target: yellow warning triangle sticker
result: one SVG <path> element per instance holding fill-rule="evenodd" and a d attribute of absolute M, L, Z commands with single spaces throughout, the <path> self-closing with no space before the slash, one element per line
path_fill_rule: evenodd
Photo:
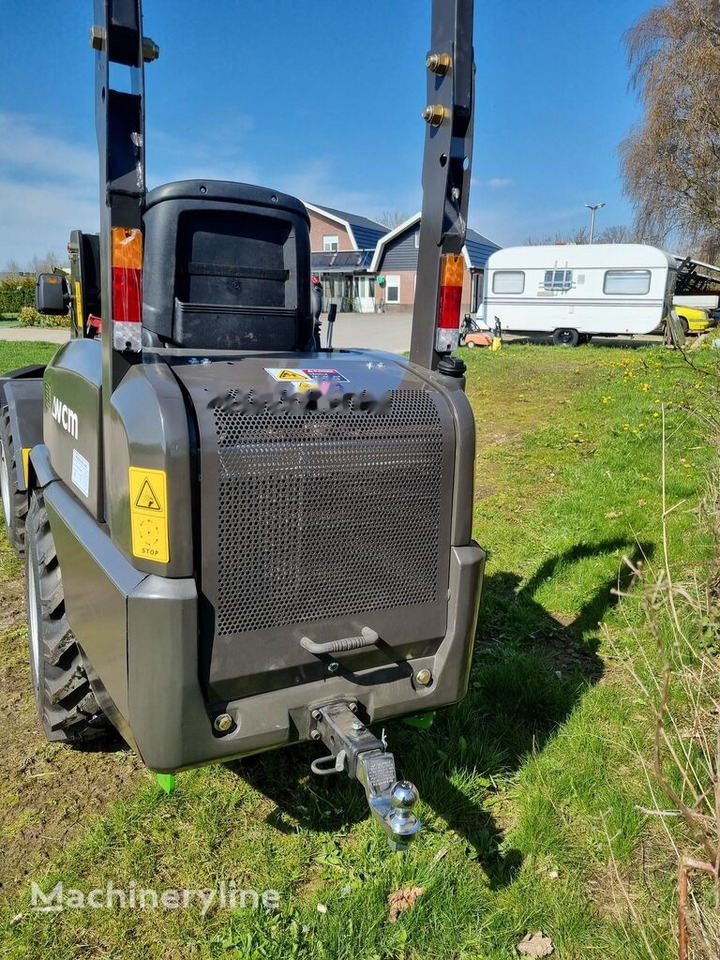
<path fill-rule="evenodd" d="M 145 479 L 135 502 L 135 506 L 140 508 L 161 511 L 163 509 L 152 487 L 147 479 Z"/>
<path fill-rule="evenodd" d="M 305 381 L 311 379 L 300 371 L 289 369 L 282 369 L 278 375 L 278 380 Z"/>

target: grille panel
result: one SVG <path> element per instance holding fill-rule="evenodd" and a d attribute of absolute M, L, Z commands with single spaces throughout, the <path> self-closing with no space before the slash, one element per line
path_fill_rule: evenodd
<path fill-rule="evenodd" d="M 218 553 L 217 634 L 226 635 L 389 608 L 434 603 L 437 599 L 444 445 L 442 420 L 432 396 L 420 389 L 392 392 L 388 403 L 375 412 L 352 409 L 283 412 L 258 402 L 254 412 L 218 409 L 213 410 L 219 449 L 218 480 Z"/>

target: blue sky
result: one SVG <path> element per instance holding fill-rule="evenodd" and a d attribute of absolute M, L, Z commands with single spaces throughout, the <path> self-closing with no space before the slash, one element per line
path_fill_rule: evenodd
<path fill-rule="evenodd" d="M 420 182 L 424 129 L 425 53 L 429 45 L 430 0 L 366 0 L 353 4 L 335 0 L 144 0 L 145 32 L 161 45 L 161 58 L 146 68 L 148 185 L 195 176 L 240 180 L 285 190 L 305 200 L 375 217 L 385 210 L 417 211 L 421 204 Z M 470 225 L 505 246 L 588 223 L 585 203 L 605 202 L 596 227 L 629 222 L 632 215 L 619 181 L 617 146 L 641 113 L 629 88 L 622 33 L 654 3 L 636 0 L 475 0 L 476 114 Z M 0 270 L 11 257 L 23 262 L 48 250 L 63 252 L 71 228 L 97 229 L 98 186 L 94 122 L 93 57 L 88 44 L 92 0 L 3 0 L 3 64 L 0 73 Z"/>

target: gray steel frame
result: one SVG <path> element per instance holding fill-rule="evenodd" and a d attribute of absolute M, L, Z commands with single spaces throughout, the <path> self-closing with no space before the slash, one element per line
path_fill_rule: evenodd
<path fill-rule="evenodd" d="M 444 254 L 460 254 L 465 242 L 472 156 L 474 85 L 474 63 L 472 43 L 473 23 L 473 0 L 433 0 L 432 45 L 428 56 L 449 57 L 449 67 L 445 73 L 435 72 L 428 65 L 427 102 L 440 122 L 436 124 L 429 118 L 426 133 L 422 180 L 423 201 L 419 241 L 417 276 L 412 325 L 410 357 L 414 363 L 435 370 L 443 356 L 435 348 L 435 333 L 439 301 L 441 261 Z"/>

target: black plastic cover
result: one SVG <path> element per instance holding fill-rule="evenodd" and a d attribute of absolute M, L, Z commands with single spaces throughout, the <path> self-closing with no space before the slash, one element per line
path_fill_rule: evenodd
<path fill-rule="evenodd" d="M 149 193 L 146 200 L 143 302 L 143 325 L 168 344 L 194 349 L 241 349 L 304 350 L 312 337 L 309 219 L 304 207 L 297 199 L 259 187 L 226 182 L 196 180 L 164 185 Z"/>
<path fill-rule="evenodd" d="M 69 303 L 68 288 L 65 278 L 57 274 L 40 274 L 36 281 L 36 308 L 39 313 L 45 315 L 64 315 L 68 313 Z"/>

